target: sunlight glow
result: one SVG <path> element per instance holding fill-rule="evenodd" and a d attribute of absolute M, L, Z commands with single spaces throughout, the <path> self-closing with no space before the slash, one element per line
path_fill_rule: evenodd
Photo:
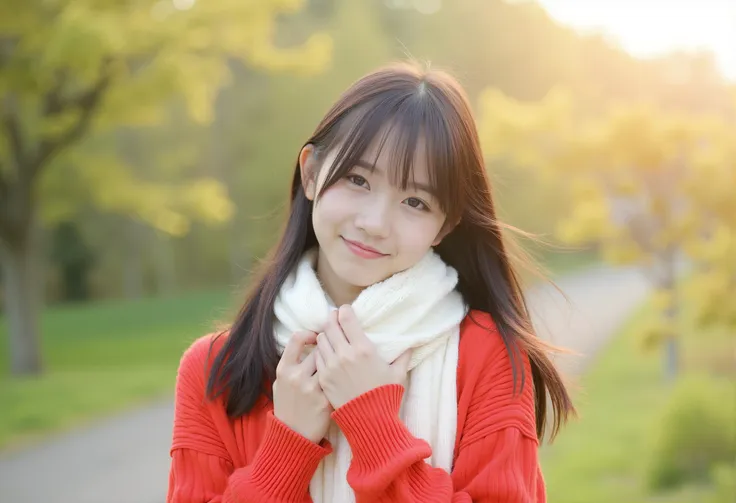
<path fill-rule="evenodd" d="M 736 81 L 736 0 L 537 0 L 554 18 L 581 31 L 590 32 L 603 32 L 631 54 L 638 57 L 650 57 L 677 50 L 694 50 L 707 49 L 714 53 L 718 65 L 725 76 Z"/>

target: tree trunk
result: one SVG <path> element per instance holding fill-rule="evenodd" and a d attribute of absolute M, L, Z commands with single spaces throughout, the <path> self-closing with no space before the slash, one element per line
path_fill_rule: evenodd
<path fill-rule="evenodd" d="M 665 376 L 667 381 L 671 382 L 675 380 L 679 371 L 679 354 L 678 341 L 674 335 L 671 335 L 666 339 L 664 351 L 665 362 L 664 360 L 665 370 Z"/>
<path fill-rule="evenodd" d="M 679 372 L 679 345 L 677 329 L 673 329 L 670 333 L 668 333 L 664 342 L 664 369 L 666 379 L 671 382 L 675 380 Z M 674 283 L 669 287 L 673 297 L 671 305 L 664 311 L 664 316 L 668 327 L 676 327 L 677 325 L 679 307 L 677 298 L 678 292 L 677 287 Z"/>
<path fill-rule="evenodd" d="M 677 256 L 674 250 L 668 250 L 664 263 L 664 288 L 671 292 L 672 298 L 670 305 L 665 309 L 664 316 L 668 327 L 676 327 L 680 308 L 679 301 L 679 286 L 677 285 L 678 275 L 678 267 Z M 679 335 L 676 328 L 673 328 L 665 340 L 664 355 L 664 367 L 666 379 L 671 382 L 675 380 L 679 372 Z"/>
<path fill-rule="evenodd" d="M 39 305 L 39 287 L 33 243 L 34 233 L 30 229 L 15 243 L 0 241 L 0 262 L 3 274 L 4 300 L 8 325 L 11 374 L 18 375 L 40 374 L 42 370 L 38 325 Z"/>

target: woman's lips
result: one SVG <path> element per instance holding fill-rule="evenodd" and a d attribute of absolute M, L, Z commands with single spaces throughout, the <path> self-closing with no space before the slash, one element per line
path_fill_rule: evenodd
<path fill-rule="evenodd" d="M 357 256 L 368 259 L 375 259 L 384 257 L 387 255 L 373 248 L 358 242 L 349 240 L 343 237 L 343 240 L 350 251 Z"/>

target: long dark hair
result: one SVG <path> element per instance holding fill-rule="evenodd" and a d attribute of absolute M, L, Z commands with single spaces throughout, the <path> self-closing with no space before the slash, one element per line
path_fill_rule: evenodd
<path fill-rule="evenodd" d="M 344 93 L 327 113 L 305 145 L 312 145 L 319 155 L 339 149 L 322 188 L 322 192 L 346 175 L 380 132 L 388 125 L 396 146 L 392 165 L 395 182 L 405 187 L 410 182 L 413 158 L 422 137 L 431 180 L 452 229 L 435 249 L 441 257 L 459 272 L 458 288 L 470 308 L 490 313 L 510 355 L 517 390 L 522 389 L 526 380 L 520 352 L 525 351 L 529 357 L 535 396 L 537 433 L 541 440 L 545 435 L 548 393 L 554 410 L 551 439 L 575 409 L 562 379 L 548 355 L 550 347 L 535 335 L 517 274 L 514 270 L 496 213 L 473 116 L 465 92 L 451 76 L 441 71 L 425 71 L 411 64 L 403 63 L 382 68 L 360 79 Z M 317 245 L 312 222 L 313 202 L 306 197 L 298 159 L 291 186 L 289 217 L 280 240 L 271 253 L 220 349 L 214 357 L 207 387 L 208 396 L 214 399 L 225 393 L 227 414 L 232 418 L 248 413 L 264 393 L 268 396 L 280 355 L 274 336 L 274 303 L 280 288 L 305 251 Z"/>

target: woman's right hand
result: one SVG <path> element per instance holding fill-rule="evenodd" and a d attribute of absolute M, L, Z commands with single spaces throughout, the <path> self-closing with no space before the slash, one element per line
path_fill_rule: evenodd
<path fill-rule="evenodd" d="M 301 363 L 299 360 L 306 344 L 316 344 L 316 334 L 312 332 L 297 332 L 291 337 L 284 350 L 276 370 L 276 379 L 273 385 L 274 414 L 280 421 L 293 430 L 313 442 L 318 443 L 323 439 L 330 424 L 332 409 L 320 386 L 316 373 L 315 351 L 312 351 Z"/>

